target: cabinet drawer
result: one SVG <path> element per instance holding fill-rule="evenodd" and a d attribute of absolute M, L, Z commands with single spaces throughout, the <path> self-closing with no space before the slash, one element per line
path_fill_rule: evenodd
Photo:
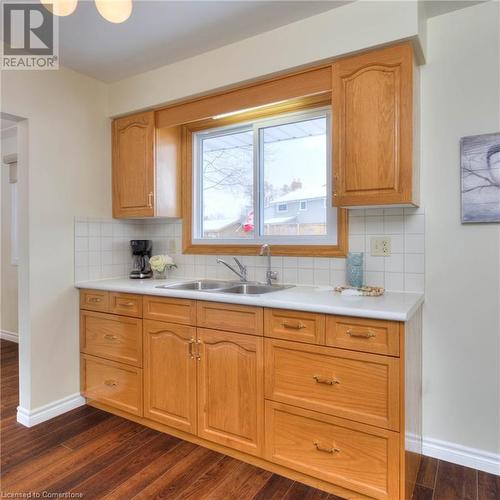
<path fill-rule="evenodd" d="M 142 364 L 142 320 L 138 319 L 108 314 L 85 311 L 80 311 L 80 347 L 82 352 L 88 354 L 140 367 Z"/>
<path fill-rule="evenodd" d="M 90 400 L 106 404 L 135 415 L 142 416 L 142 369 L 82 354 L 81 357 L 81 374 L 82 394 Z"/>
<path fill-rule="evenodd" d="M 109 312 L 116 314 L 140 318 L 142 317 L 142 296 L 132 294 L 116 293 L 110 293 L 109 298 Z"/>
<path fill-rule="evenodd" d="M 266 362 L 265 393 L 267 399 L 289 404 L 394 430 L 399 430 L 399 360 L 396 358 L 282 341 L 265 339 L 265 358 Z"/>
<path fill-rule="evenodd" d="M 314 412 L 267 401 L 266 406 L 266 459 L 317 478 L 322 479 L 376 499 L 399 498 L 399 459 L 398 444 L 399 434 L 389 431 Z"/>
<path fill-rule="evenodd" d="M 275 309 L 265 309 L 264 332 L 265 336 L 288 340 L 317 344 L 325 344 L 325 316 L 321 314 L 317 314 L 305 312 Z"/>
<path fill-rule="evenodd" d="M 88 310 L 104 312 L 108 312 L 109 304 L 109 293 L 105 291 L 89 290 L 82 289 L 80 292 L 80 308 Z"/>
<path fill-rule="evenodd" d="M 196 325 L 196 301 L 187 299 L 180 299 L 164 297 L 143 296 L 143 318 L 179 324 L 192 325 Z"/>
<path fill-rule="evenodd" d="M 245 306 L 230 304 L 210 302 L 203 302 L 199 301 L 197 304 L 197 325 L 201 327 L 257 335 L 263 335 L 263 308 L 259 307 Z"/>
<path fill-rule="evenodd" d="M 379 320 L 337 316 L 328 316 L 326 324 L 326 344 L 336 347 L 380 354 L 399 356 L 399 324 L 396 322 Z"/>

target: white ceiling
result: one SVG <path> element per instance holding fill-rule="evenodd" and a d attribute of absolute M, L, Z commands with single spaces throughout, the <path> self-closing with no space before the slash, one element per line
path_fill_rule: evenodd
<path fill-rule="evenodd" d="M 233 1 L 200 1 L 134 0 L 132 15 L 125 23 L 116 25 L 105 21 L 98 13 L 93 2 L 80 0 L 77 9 L 72 15 L 60 19 L 60 64 L 107 82 L 111 82 L 205 52 L 343 5 L 349 2 L 324 0 L 294 1 Z"/>
<path fill-rule="evenodd" d="M 68 17 L 59 18 L 60 34 L 60 64 L 106 82 L 112 82 L 217 48 L 341 6 L 354 0 L 145 0 L 133 0 L 132 16 L 123 24 L 113 24 L 106 21 L 98 14 L 93 0 L 79 0 L 76 11 Z M 482 1 L 452 0 L 419 0 L 425 3 L 426 17 L 432 17 L 473 5 Z"/>

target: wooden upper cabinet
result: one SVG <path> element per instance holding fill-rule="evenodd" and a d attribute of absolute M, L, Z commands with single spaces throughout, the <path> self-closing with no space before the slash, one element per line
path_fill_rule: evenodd
<path fill-rule="evenodd" d="M 118 119 L 113 122 L 113 213 L 115 217 L 147 217 L 154 216 L 154 172 L 155 138 L 154 112 L 147 112 Z"/>
<path fill-rule="evenodd" d="M 406 43 L 338 60 L 332 65 L 333 201 L 334 206 L 386 205 L 395 204 L 411 205 L 416 203 L 416 183 L 414 179 L 412 143 L 413 137 L 413 52 L 410 44 Z"/>
<path fill-rule="evenodd" d="M 113 217 L 118 218 L 155 217 L 180 217 L 180 171 L 181 135 L 180 126 L 157 130 L 155 126 L 155 111 L 150 111 L 116 119 L 113 123 Z"/>

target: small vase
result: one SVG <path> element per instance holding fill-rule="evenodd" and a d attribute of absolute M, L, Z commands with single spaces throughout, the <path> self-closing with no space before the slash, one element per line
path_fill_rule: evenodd
<path fill-rule="evenodd" d="M 363 285 L 363 252 L 349 252 L 347 258 L 346 275 L 347 285 L 358 288 Z"/>
<path fill-rule="evenodd" d="M 166 267 L 163 271 L 159 271 L 153 270 L 153 279 L 158 280 L 163 280 L 167 279 L 167 270 Z"/>

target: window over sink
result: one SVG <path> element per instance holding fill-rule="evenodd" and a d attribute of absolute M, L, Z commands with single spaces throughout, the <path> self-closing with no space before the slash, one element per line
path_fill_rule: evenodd
<path fill-rule="evenodd" d="M 272 244 L 274 255 L 308 255 L 339 256 L 344 255 L 346 244 L 346 211 L 332 207 L 331 150 L 331 102 L 329 96 L 319 95 L 228 113 L 185 125 L 183 129 L 185 192 L 184 208 L 183 249 L 184 253 L 256 255 L 262 244 Z"/>
<path fill-rule="evenodd" d="M 289 113 L 218 127 L 217 120 L 213 120 L 215 127 L 193 133 L 193 243 L 214 242 L 218 244 L 244 242 L 279 244 L 337 244 L 337 209 L 331 208 L 330 189 L 330 108 L 322 107 L 314 109 Z"/>

